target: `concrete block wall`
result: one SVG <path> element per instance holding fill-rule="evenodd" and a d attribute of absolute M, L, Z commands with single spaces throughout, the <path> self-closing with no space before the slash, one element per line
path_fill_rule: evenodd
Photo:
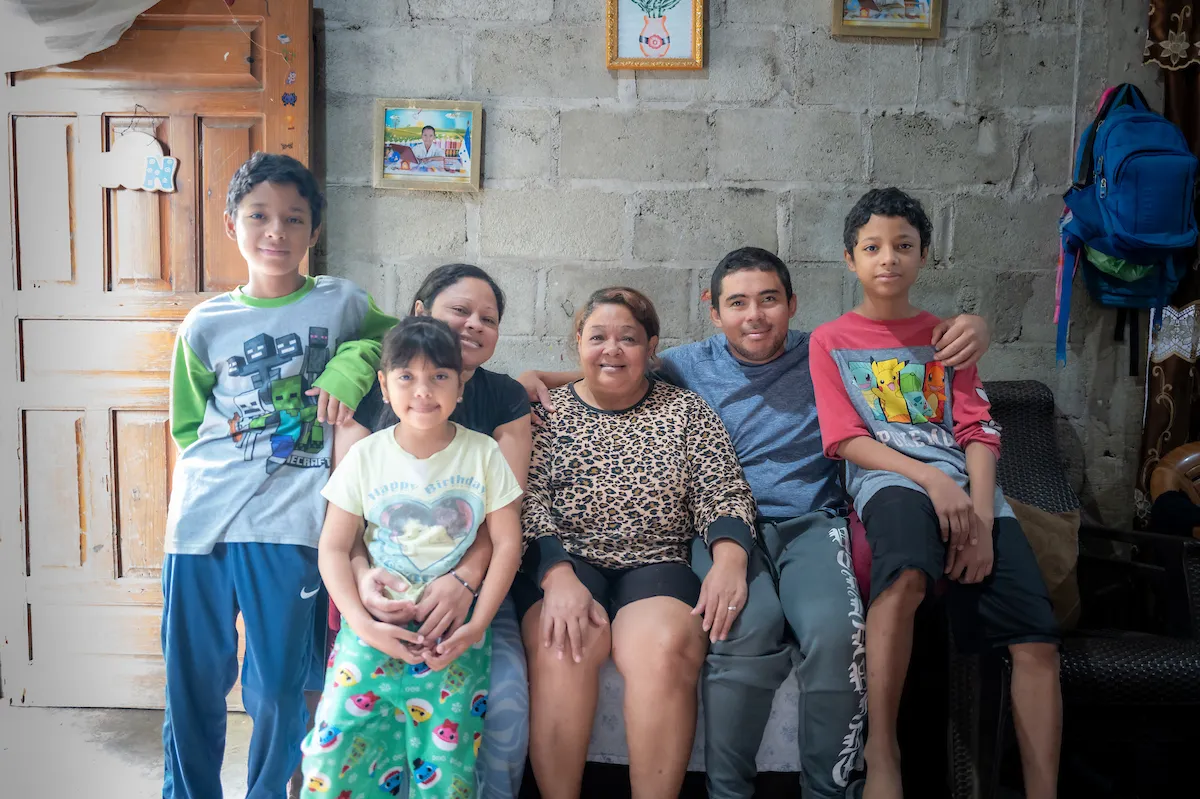
<path fill-rule="evenodd" d="M 325 15 L 326 172 L 331 210 L 318 264 L 368 286 L 382 305 L 401 313 L 427 269 L 455 259 L 477 263 L 495 275 L 511 299 L 494 365 L 500 369 L 569 368 L 569 317 L 591 289 L 619 282 L 647 290 L 659 306 L 666 344 L 702 338 L 712 330 L 700 294 L 721 255 L 749 243 L 776 251 L 789 264 L 800 301 L 795 325 L 809 329 L 853 307 L 858 284 L 840 263 L 842 217 L 868 186 L 899 184 L 922 197 L 936 223 L 931 263 L 919 283 L 918 300 L 935 313 L 975 312 L 993 325 L 994 347 L 981 366 L 986 379 L 1041 379 L 1054 389 L 1068 439 L 1072 471 L 1095 515 L 1115 524 L 1130 517 L 1143 385 L 1127 375 L 1128 351 L 1112 341 L 1113 315 L 1076 303 L 1068 367 L 1056 370 L 1053 357 L 1056 220 L 1069 175 L 1073 141 L 1104 86 L 1131 80 L 1159 99 L 1155 69 L 1141 66 L 1146 10 L 1142 0 L 947 0 L 945 36 L 931 42 L 829 36 L 829 3 L 822 0 L 708 0 L 707 67 L 699 72 L 608 71 L 604 64 L 604 0 L 505 0 L 468 4 L 431 0 L 317 0 Z M 480 100 L 485 106 L 482 193 L 383 192 L 370 187 L 372 101 L 382 96 Z"/>

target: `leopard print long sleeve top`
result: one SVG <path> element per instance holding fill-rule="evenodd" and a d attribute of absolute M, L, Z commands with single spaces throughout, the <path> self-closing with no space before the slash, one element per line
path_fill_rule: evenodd
<path fill-rule="evenodd" d="M 625 568 L 668 562 L 689 563 L 690 541 L 700 533 L 710 545 L 717 539 L 730 537 L 749 549 L 754 538 L 755 505 L 728 434 L 715 412 L 695 393 L 655 380 L 641 402 L 623 411 L 603 411 L 583 403 L 572 384 L 549 392 L 557 412 L 549 413 L 535 405 L 541 423 L 533 427 L 533 447 L 527 489 L 522 508 L 522 524 L 527 547 L 526 568 L 538 582 L 550 566 L 567 558 L 578 558 L 600 567 Z"/>

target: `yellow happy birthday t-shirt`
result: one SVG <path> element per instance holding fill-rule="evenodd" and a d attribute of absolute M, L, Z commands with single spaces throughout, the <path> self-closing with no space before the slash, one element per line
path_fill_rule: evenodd
<path fill-rule="evenodd" d="M 454 568 L 473 541 L 486 515 L 518 499 L 523 492 L 494 439 L 455 424 L 455 437 L 447 447 L 426 459 L 416 458 L 398 445 L 391 426 L 355 444 L 330 478 L 321 494 L 331 503 L 366 520 L 365 541 L 372 565 L 381 567 L 405 580 L 410 588 L 393 598 L 418 601 L 426 585 Z"/>

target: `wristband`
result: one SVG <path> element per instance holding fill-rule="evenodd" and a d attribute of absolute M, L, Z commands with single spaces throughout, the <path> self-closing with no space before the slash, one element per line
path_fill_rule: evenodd
<path fill-rule="evenodd" d="M 467 581 L 457 574 L 456 570 L 451 569 L 448 573 L 463 585 L 474 598 L 478 599 L 478 593 Z"/>

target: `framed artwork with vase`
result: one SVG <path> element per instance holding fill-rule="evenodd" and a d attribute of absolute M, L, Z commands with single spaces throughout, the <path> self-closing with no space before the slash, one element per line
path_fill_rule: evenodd
<path fill-rule="evenodd" d="M 832 33 L 836 36 L 863 36 L 917 38 L 939 38 L 941 34 L 942 0 L 832 0 Z"/>
<path fill-rule="evenodd" d="M 697 70 L 703 68 L 704 0 L 607 0 L 606 33 L 606 61 L 608 69 L 648 69 Z"/>

